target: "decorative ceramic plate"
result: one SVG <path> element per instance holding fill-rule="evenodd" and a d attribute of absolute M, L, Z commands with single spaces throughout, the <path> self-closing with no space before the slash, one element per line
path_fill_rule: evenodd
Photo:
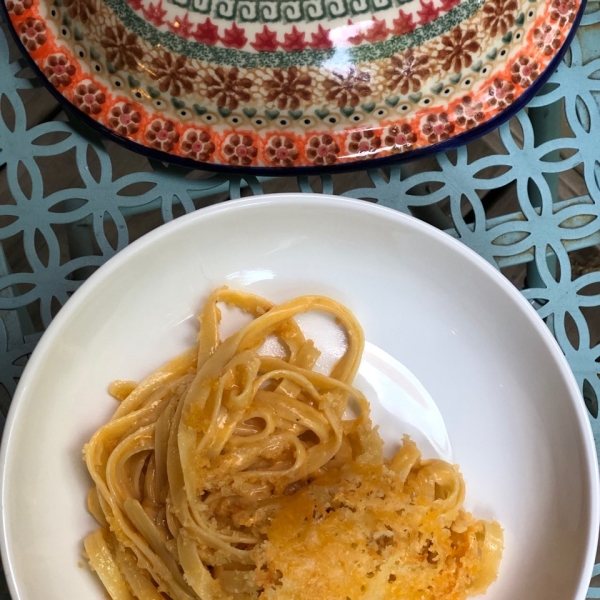
<path fill-rule="evenodd" d="M 304 0 L 3 0 L 18 38 L 52 88 L 95 123 L 125 142 L 133 142 L 138 150 L 199 166 L 286 169 L 294 167 L 330 168 L 360 166 L 356 162 L 402 155 L 406 158 L 464 143 L 469 132 L 483 133 L 521 106 L 556 64 L 577 23 L 585 0 Z"/>

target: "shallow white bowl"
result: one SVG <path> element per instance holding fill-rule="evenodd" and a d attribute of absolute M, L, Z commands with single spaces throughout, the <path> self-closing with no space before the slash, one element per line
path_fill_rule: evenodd
<path fill-rule="evenodd" d="M 83 501 L 90 485 L 81 458 L 81 446 L 116 407 L 105 391 L 112 379 L 138 379 L 195 341 L 195 314 L 210 290 L 221 285 L 247 289 L 279 301 L 304 293 L 326 294 L 350 306 L 362 323 L 368 341 L 405 365 L 435 400 L 446 425 L 455 461 L 460 465 L 467 484 L 467 507 L 483 518 L 494 517 L 505 526 L 505 552 L 498 580 L 485 596 L 490 600 L 583 600 L 593 564 L 598 526 L 598 482 L 595 450 L 585 408 L 568 366 L 546 327 L 512 285 L 475 254 L 446 235 L 407 216 L 367 203 L 332 197 L 295 194 L 261 197 L 213 206 L 165 225 L 125 249 L 87 281 L 56 317 L 31 357 L 13 401 L 3 441 L 1 483 L 3 560 L 14 600 L 99 600 L 105 596 L 89 570 L 80 567 L 83 536 L 94 526 Z M 393 444 L 394 428 L 385 429 L 387 441 Z"/>

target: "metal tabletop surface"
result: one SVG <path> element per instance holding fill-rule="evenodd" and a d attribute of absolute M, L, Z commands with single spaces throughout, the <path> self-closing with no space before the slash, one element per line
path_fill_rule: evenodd
<path fill-rule="evenodd" d="M 549 326 L 566 356 L 583 393 L 598 446 L 600 435 L 598 416 L 600 345 L 600 120 L 600 3 L 589 2 L 578 33 L 559 68 L 532 103 L 498 130 L 458 150 L 411 164 L 347 175 L 286 178 L 214 175 L 155 162 L 116 146 L 65 113 L 25 65 L 12 44 L 5 23 L 0 25 L 0 430 L 26 360 L 57 311 L 90 273 L 142 234 L 182 214 L 231 198 L 277 191 L 327 192 L 373 201 L 427 220 L 474 249 L 515 283 Z M 600 561 L 595 567 L 588 598 L 600 598 Z M 0 600 L 10 599 L 0 575 Z"/>

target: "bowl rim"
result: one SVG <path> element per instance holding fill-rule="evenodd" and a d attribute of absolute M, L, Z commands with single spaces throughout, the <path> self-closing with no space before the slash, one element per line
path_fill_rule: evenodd
<path fill-rule="evenodd" d="M 569 399 L 577 419 L 586 460 L 585 467 L 588 480 L 589 522 L 584 560 L 581 566 L 575 600 L 585 600 L 595 561 L 600 523 L 600 483 L 597 452 L 591 425 L 580 390 L 572 371 L 558 343 L 532 306 L 510 281 L 482 257 L 463 243 L 440 230 L 416 218 L 391 208 L 365 201 L 334 195 L 296 193 L 265 194 L 223 202 L 200 209 L 179 217 L 152 230 L 130 244 L 97 269 L 77 290 L 49 325 L 36 346 L 25 368 L 10 405 L 0 446 L 0 548 L 6 580 L 13 600 L 28 600 L 17 587 L 18 574 L 13 561 L 6 510 L 7 478 L 8 463 L 13 459 L 14 426 L 20 415 L 22 406 L 30 381 L 34 379 L 39 366 L 73 312 L 117 269 L 137 253 L 188 224 L 221 213 L 267 207 L 276 203 L 293 208 L 332 208 L 383 217 L 433 239 L 476 266 L 507 294 L 526 317 L 549 351 L 569 390 Z"/>

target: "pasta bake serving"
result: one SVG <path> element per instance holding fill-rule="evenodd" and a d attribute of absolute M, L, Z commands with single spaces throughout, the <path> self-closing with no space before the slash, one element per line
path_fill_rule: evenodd
<path fill-rule="evenodd" d="M 87 505 L 100 527 L 84 539 L 85 555 L 112 600 L 460 600 L 483 593 L 496 578 L 503 547 L 503 531 L 497 522 L 479 520 L 463 508 L 465 485 L 457 467 L 439 459 L 424 460 L 414 442 L 399 433 L 400 448 L 390 461 L 383 456 L 383 442 L 370 419 L 368 401 L 352 384 L 361 360 L 364 338 L 361 326 L 348 308 L 324 296 L 302 296 L 278 305 L 248 293 L 221 288 L 211 294 L 200 312 L 198 344 L 139 383 L 116 381 L 109 390 L 120 403 L 111 420 L 100 428 L 84 448 L 84 457 L 93 482 Z M 303 333 L 294 317 L 309 310 L 330 313 L 345 331 L 348 348 L 327 375 L 314 370 L 320 352 Z M 222 304 L 243 309 L 253 319 L 224 341 L 219 333 Z M 286 354 L 272 357 L 262 349 L 266 339 L 277 338 Z"/>

